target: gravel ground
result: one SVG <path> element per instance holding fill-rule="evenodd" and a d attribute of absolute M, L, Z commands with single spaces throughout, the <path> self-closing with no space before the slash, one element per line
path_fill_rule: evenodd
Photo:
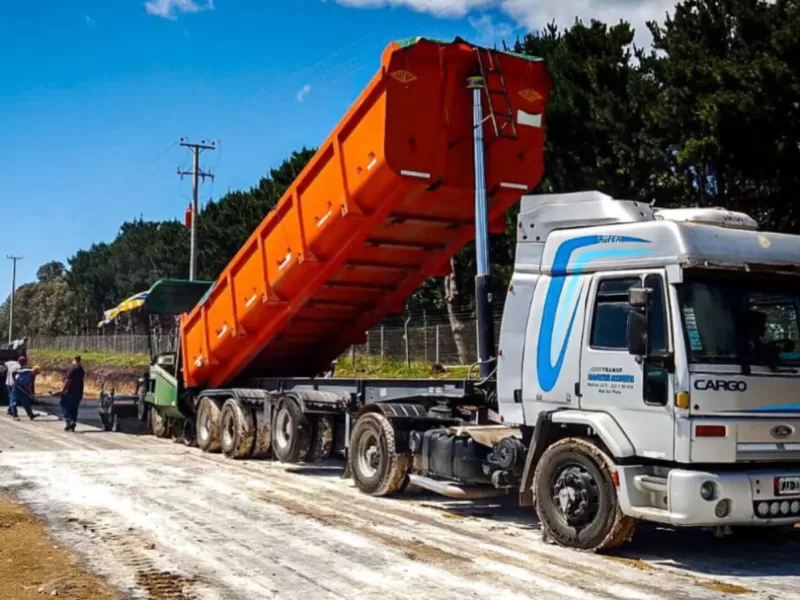
<path fill-rule="evenodd" d="M 76 434 L 63 432 L 63 424 L 52 414 L 34 422 L 14 422 L 0 415 L 0 488 L 23 500 L 36 514 L 46 518 L 58 543 L 76 549 L 90 568 L 127 596 L 157 600 L 351 599 L 425 598 L 431 600 L 457 598 L 615 600 L 659 600 L 670 598 L 800 599 L 800 538 L 779 546 L 717 539 L 708 531 L 679 531 L 643 526 L 622 553 L 612 557 L 584 554 L 544 544 L 531 510 L 514 507 L 512 501 L 458 502 L 425 495 L 379 500 L 360 494 L 336 464 L 316 468 L 293 467 L 265 461 L 233 461 L 138 433 L 126 423 L 122 433 L 100 432 L 94 408 L 87 402 Z M 44 401 L 54 409 L 54 398 Z"/>

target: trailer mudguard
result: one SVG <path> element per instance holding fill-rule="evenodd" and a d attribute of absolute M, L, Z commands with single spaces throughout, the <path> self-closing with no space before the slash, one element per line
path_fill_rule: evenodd
<path fill-rule="evenodd" d="M 301 410 L 307 414 L 339 414 L 346 411 L 350 400 L 345 396 L 336 393 L 313 390 L 306 391 L 297 391 L 287 392 L 283 397 L 284 399 L 290 399 L 296 402 Z"/>

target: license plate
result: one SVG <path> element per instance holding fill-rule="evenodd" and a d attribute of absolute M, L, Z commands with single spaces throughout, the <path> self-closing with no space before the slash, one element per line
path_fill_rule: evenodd
<path fill-rule="evenodd" d="M 779 496 L 794 495 L 800 495 L 800 476 L 787 476 L 783 477 L 775 477 L 774 484 L 775 495 Z"/>

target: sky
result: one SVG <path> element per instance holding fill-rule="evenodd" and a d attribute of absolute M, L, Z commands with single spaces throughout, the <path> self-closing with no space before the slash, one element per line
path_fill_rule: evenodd
<path fill-rule="evenodd" d="M 541 28 L 552 20 L 568 27 L 576 17 L 614 22 L 624 18 L 638 28 L 637 42 L 647 43 L 644 21 L 663 18 L 675 0 L 302 0 L 43 0 L 20 2 L 0 1 L 0 261 L 0 298 L 6 298 L 11 288 L 11 261 L 5 255 L 19 255 L 17 285 L 34 280 L 38 266 L 53 259 L 64 262 L 79 249 L 114 238 L 122 221 L 133 219 L 182 219 L 191 196 L 191 179 L 178 177 L 177 170 L 191 168 L 190 152 L 178 144 L 179 139 L 215 141 L 218 149 L 203 153 L 200 165 L 217 176 L 201 185 L 201 203 L 232 190 L 249 188 L 295 149 L 319 146 L 378 68 L 382 49 L 392 40 L 419 35 L 448 39 L 458 35 L 476 43 L 493 44 Z"/>

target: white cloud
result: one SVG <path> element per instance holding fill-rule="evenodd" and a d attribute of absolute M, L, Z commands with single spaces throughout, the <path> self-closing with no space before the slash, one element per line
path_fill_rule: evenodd
<path fill-rule="evenodd" d="M 214 9 L 214 0 L 176 0 L 148 0 L 144 5 L 147 12 L 149 14 L 172 20 L 177 19 L 177 15 L 181 13 L 195 13 Z"/>
<path fill-rule="evenodd" d="M 308 96 L 312 89 L 312 86 L 309 84 L 305 84 L 297 93 L 297 98 L 298 102 L 303 102 L 306 97 Z"/>
<path fill-rule="evenodd" d="M 611 24 L 626 20 L 636 29 L 636 41 L 640 45 L 650 42 L 650 36 L 645 25 L 646 21 L 653 20 L 663 22 L 665 14 L 672 11 L 677 0 L 579 0 L 575 1 L 561 0 L 335 0 L 341 5 L 361 8 L 402 7 L 443 17 L 464 17 L 479 9 L 496 9 L 512 19 L 515 25 L 530 31 L 540 30 L 553 20 L 562 28 L 571 26 L 577 17 L 587 23 L 593 18 Z M 480 16 L 471 24 L 481 33 L 481 22 L 485 26 L 490 24 L 491 17 Z M 492 27 L 502 27 L 500 23 Z"/>
<path fill-rule="evenodd" d="M 91 28 L 95 27 L 96 23 L 96 21 L 90 16 L 85 14 L 84 19 L 84 20 L 86 27 Z"/>
<path fill-rule="evenodd" d="M 516 28 L 508 22 L 497 21 L 490 15 L 485 13 L 477 17 L 471 17 L 468 19 L 470 24 L 475 30 L 478 36 L 475 41 L 479 44 L 489 46 L 500 45 L 504 40 L 509 46 L 513 44 L 513 36 Z"/>
<path fill-rule="evenodd" d="M 419 12 L 424 12 L 443 17 L 463 17 L 470 11 L 492 5 L 496 0 L 336 0 L 340 5 L 362 8 L 403 7 Z"/>
<path fill-rule="evenodd" d="M 628 21 L 636 30 L 636 42 L 639 46 L 650 43 L 650 35 L 645 24 L 652 19 L 662 23 L 667 12 L 672 12 L 677 0 L 581 0 L 577 2 L 566 2 L 555 0 L 499 0 L 500 9 L 522 26 L 532 30 L 542 28 L 547 22 L 554 21 L 562 28 L 571 26 L 577 17 L 587 23 L 593 18 L 612 25 L 622 20 Z"/>

